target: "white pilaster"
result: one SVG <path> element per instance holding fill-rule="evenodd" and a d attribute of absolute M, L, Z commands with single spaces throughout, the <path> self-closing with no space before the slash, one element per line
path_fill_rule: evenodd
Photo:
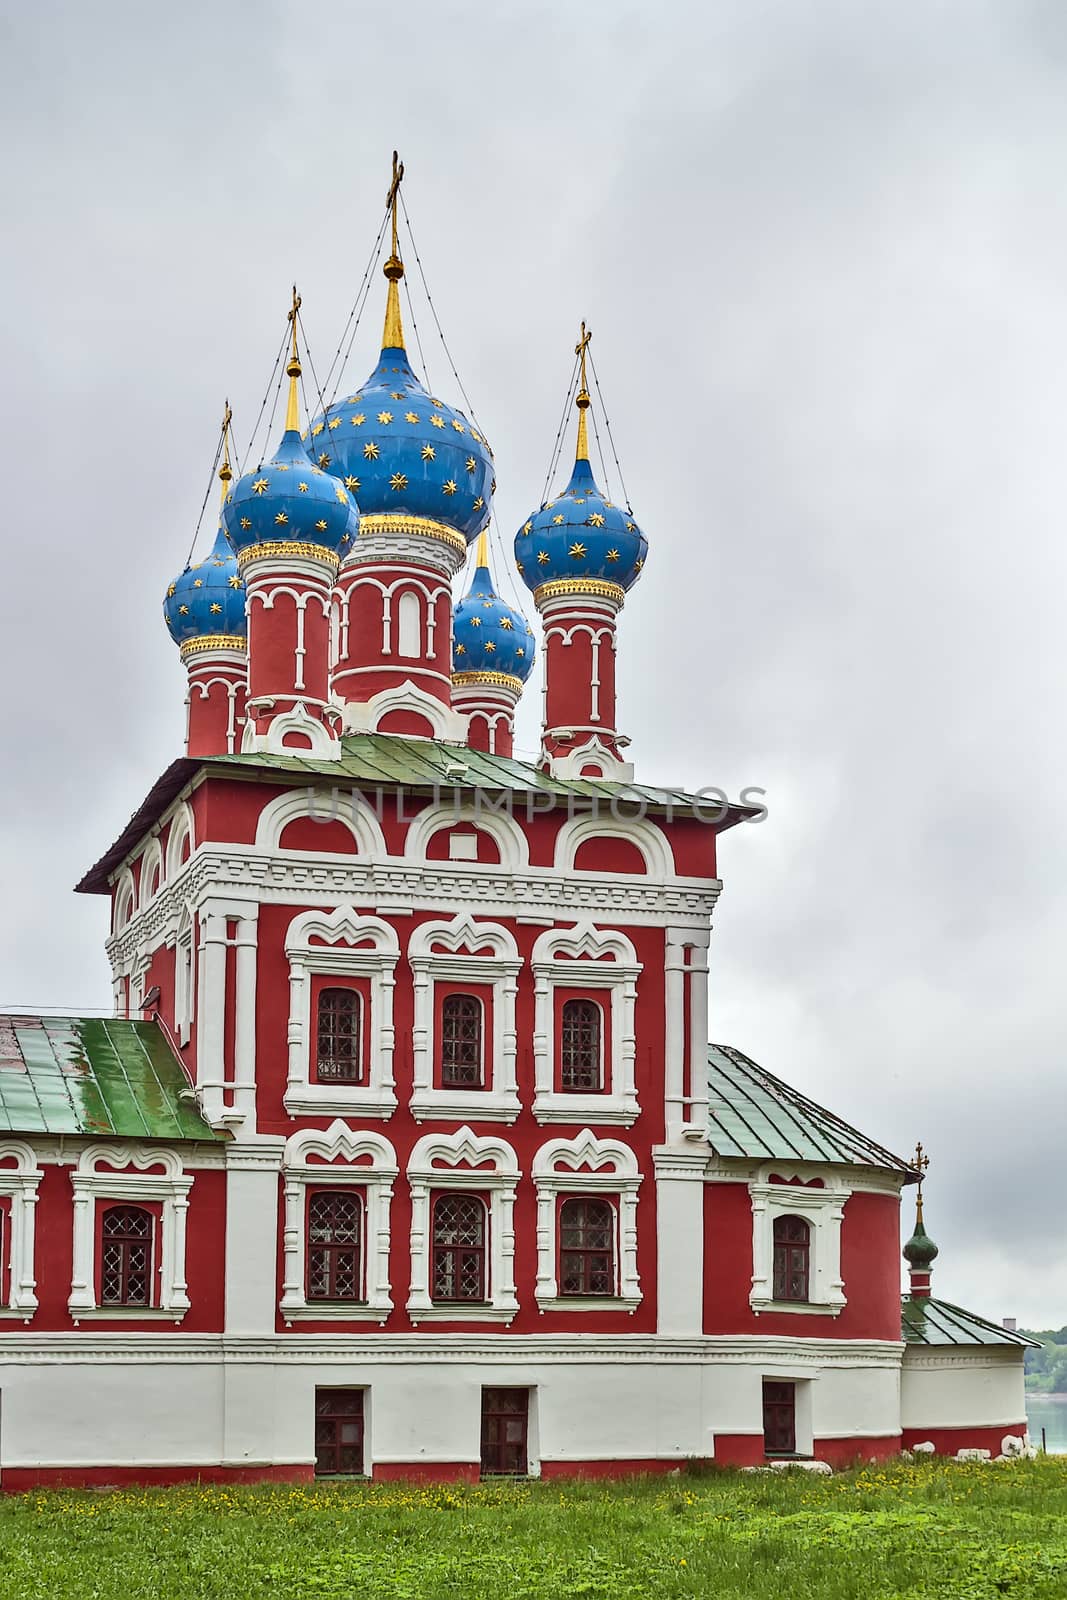
<path fill-rule="evenodd" d="M 281 1137 L 263 1137 L 253 1141 L 228 1144 L 226 1148 L 227 1187 L 226 1238 L 225 1333 L 273 1335 L 276 1327 L 279 1176 L 286 1142 Z"/>
<path fill-rule="evenodd" d="M 680 1151 L 660 1147 L 653 1152 L 657 1199 L 657 1334 L 698 1337 L 703 1331 L 704 1241 L 704 1174 L 708 1153 Z"/>

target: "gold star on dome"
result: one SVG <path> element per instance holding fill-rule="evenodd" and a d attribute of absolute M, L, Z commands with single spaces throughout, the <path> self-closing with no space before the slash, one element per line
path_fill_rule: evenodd
<path fill-rule="evenodd" d="M 471 456 L 466 457 L 465 465 L 466 469 L 469 473 L 473 473 L 475 471 L 477 463 L 475 457 Z"/>
<path fill-rule="evenodd" d="M 516 569 L 521 575 L 524 570 L 523 563 L 516 561 Z"/>
<path fill-rule="evenodd" d="M 325 519 L 321 519 L 315 523 L 315 526 L 318 531 L 325 532 L 328 525 Z"/>
<path fill-rule="evenodd" d="M 430 461 L 435 459 L 436 452 L 435 447 L 431 444 L 427 443 L 422 446 L 421 453 L 421 458 L 425 461 Z"/>
<path fill-rule="evenodd" d="M 586 556 L 587 552 L 586 546 L 580 542 L 576 542 L 569 547 L 569 555 L 573 558 L 580 559 Z"/>
<path fill-rule="evenodd" d="M 485 503 L 483 497 L 479 495 L 473 502 L 473 509 L 477 511 L 483 509 Z"/>
<path fill-rule="evenodd" d="M 286 511 L 281 511 L 275 515 L 275 523 L 279 525 L 284 525 L 288 523 L 288 517 Z"/>
<path fill-rule="evenodd" d="M 246 517 L 242 517 L 240 520 L 240 526 L 243 530 L 247 530 L 251 528 L 252 524 L 250 519 Z"/>
<path fill-rule="evenodd" d="M 321 468 L 325 468 L 329 466 L 331 461 L 331 456 L 327 453 L 321 453 L 318 458 L 318 463 Z"/>
<path fill-rule="evenodd" d="M 514 626 L 512 620 L 507 617 L 500 618 L 500 627 L 506 631 L 512 631 Z"/>
<path fill-rule="evenodd" d="M 328 425 L 329 430 L 334 431 L 339 427 L 342 419 L 339 417 L 334 417 L 329 420 Z"/>
<path fill-rule="evenodd" d="M 321 421 L 313 426 L 312 430 L 312 436 L 317 437 L 324 430 L 324 424 Z"/>
<path fill-rule="evenodd" d="M 588 520 L 590 524 L 595 527 L 603 527 L 605 522 L 604 516 L 601 513 L 595 512 L 590 514 Z"/>
<path fill-rule="evenodd" d="M 222 567 L 226 564 L 224 560 L 218 559 L 213 560 L 212 565 L 216 567 Z"/>
<path fill-rule="evenodd" d="M 347 475 L 344 480 L 345 487 L 350 491 L 354 493 L 358 491 L 360 487 L 360 478 L 351 475 Z"/>
<path fill-rule="evenodd" d="M 408 479 L 406 475 L 398 472 L 393 474 L 390 479 L 390 487 L 395 491 L 402 491 L 408 487 Z"/>
<path fill-rule="evenodd" d="M 538 552 L 537 559 L 538 564 L 547 564 L 550 559 L 549 553 L 543 550 Z"/>
<path fill-rule="evenodd" d="M 620 551 L 616 548 L 611 548 L 606 553 L 606 560 L 614 562 L 620 560 Z"/>
<path fill-rule="evenodd" d="M 431 404 L 436 408 L 440 409 L 444 409 L 443 403 L 438 399 L 431 397 Z"/>
<path fill-rule="evenodd" d="M 484 442 L 482 436 L 472 427 L 470 430 L 470 435 L 473 440 L 480 443 Z"/>
<path fill-rule="evenodd" d="M 454 418 L 452 422 L 453 429 L 459 433 L 462 434 L 466 432 L 465 426 L 458 419 Z"/>
<path fill-rule="evenodd" d="M 391 392 L 391 398 L 398 401 L 402 400 L 404 397 L 403 392 Z"/>
<path fill-rule="evenodd" d="M 448 479 L 443 485 L 443 493 L 450 496 L 454 495 L 457 491 L 457 485 L 454 479 Z"/>
<path fill-rule="evenodd" d="M 627 531 L 631 533 L 635 531 L 635 524 L 631 521 L 626 521 L 626 527 Z"/>
<path fill-rule="evenodd" d="M 554 525 L 562 525 L 565 519 L 563 514 L 556 514 L 552 520 Z"/>
<path fill-rule="evenodd" d="M 307 493 L 310 486 L 305 482 L 298 482 L 298 489 L 300 492 Z"/>
<path fill-rule="evenodd" d="M 221 614 L 222 608 L 220 604 L 216 603 L 212 603 L 210 607 L 210 614 Z"/>
<path fill-rule="evenodd" d="M 456 645 L 456 654 L 461 655 L 466 653 L 466 647 L 464 644 L 460 643 Z"/>
<path fill-rule="evenodd" d="M 436 415 L 430 418 L 431 425 L 442 430 L 445 426 L 444 420 Z"/>
<path fill-rule="evenodd" d="M 475 616 L 470 619 L 470 625 L 473 627 L 481 627 L 481 619 Z"/>
<path fill-rule="evenodd" d="M 364 457 L 371 460 L 378 459 L 380 453 L 378 445 L 373 441 L 368 441 L 363 448 Z"/>
<path fill-rule="evenodd" d="M 275 463 L 275 470 L 282 472 L 286 472 L 290 469 L 287 465 L 279 463 Z"/>
<path fill-rule="evenodd" d="M 532 529 L 532 520 L 528 520 L 523 526 L 522 531 L 523 535 L 528 535 Z"/>
<path fill-rule="evenodd" d="M 357 427 L 362 426 L 365 421 L 365 415 L 361 413 L 351 415 L 350 420 L 352 425 Z"/>
<path fill-rule="evenodd" d="M 198 578 L 194 582 L 193 586 L 197 588 L 202 587 L 203 580 Z"/>
<path fill-rule="evenodd" d="M 485 643 L 484 650 L 488 653 L 495 653 L 496 647 L 495 643 L 490 640 Z"/>
<path fill-rule="evenodd" d="M 409 410 L 405 415 L 405 421 L 411 424 L 417 424 L 419 420 L 418 414 Z"/>
<path fill-rule="evenodd" d="M 483 609 L 494 609 L 496 603 L 495 599 L 483 599 L 482 603 Z"/>
<path fill-rule="evenodd" d="M 516 651 L 516 655 L 521 658 L 525 656 L 525 651 L 524 647 L 517 647 Z"/>
<path fill-rule="evenodd" d="M 338 502 L 346 506 L 349 504 L 347 494 L 344 488 L 340 483 L 335 486 L 335 492 Z"/>
<path fill-rule="evenodd" d="M 254 494 L 261 495 L 267 491 L 269 484 L 267 478 L 261 478 L 254 481 L 252 486 Z"/>
<path fill-rule="evenodd" d="M 614 504 L 608 500 L 604 501 L 604 505 L 606 509 L 614 509 Z"/>
<path fill-rule="evenodd" d="M 491 482 L 490 489 L 491 494 L 495 494 L 497 487 L 497 482 L 494 476 Z"/>
<path fill-rule="evenodd" d="M 228 581 L 229 586 L 233 589 L 239 589 L 241 586 L 241 582 L 240 578 L 236 576 L 232 576 Z"/>
<path fill-rule="evenodd" d="M 585 497 L 574 497 L 573 504 L 580 505 L 585 503 Z"/>
<path fill-rule="evenodd" d="M 167 593 L 168 597 L 173 597 L 176 591 L 176 583 L 171 583 L 168 588 Z"/>
<path fill-rule="evenodd" d="M 643 568 L 644 564 L 644 558 L 638 558 L 635 562 L 635 570 L 640 572 Z"/>
<path fill-rule="evenodd" d="M 387 425 L 391 423 L 393 419 L 393 414 L 388 411 L 384 410 L 378 413 L 377 420 L 379 424 Z"/>
<path fill-rule="evenodd" d="M 180 615 L 189 615 L 189 608 L 184 604 L 179 606 L 178 610 Z"/>

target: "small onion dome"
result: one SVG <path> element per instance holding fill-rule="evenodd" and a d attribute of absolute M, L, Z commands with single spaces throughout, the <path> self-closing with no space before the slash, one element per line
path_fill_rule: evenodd
<path fill-rule="evenodd" d="M 391 529 L 436 537 L 463 553 L 489 521 L 492 496 L 496 487 L 491 449 L 476 426 L 461 412 L 429 394 L 412 369 L 404 346 L 397 285 L 403 267 L 393 256 L 386 264 L 389 289 L 383 344 L 378 365 L 362 387 L 312 420 L 306 439 L 307 449 L 319 466 L 349 487 L 359 503 L 364 534 Z"/>
<path fill-rule="evenodd" d="M 203 561 L 187 567 L 169 586 L 163 605 L 165 621 L 171 636 L 186 655 L 195 649 L 220 648 L 243 649 L 246 641 L 245 592 L 234 555 L 221 526 L 210 552 Z"/>
<path fill-rule="evenodd" d="M 914 1233 L 903 1247 L 903 1255 L 911 1268 L 922 1271 L 928 1269 L 939 1254 L 939 1250 L 936 1244 L 926 1233 L 921 1216 L 916 1221 Z"/>
<path fill-rule="evenodd" d="M 536 648 L 533 632 L 522 613 L 510 607 L 495 593 L 488 567 L 483 563 L 477 567 L 469 590 L 453 609 L 453 681 L 471 683 L 486 674 L 503 675 L 513 680 L 517 690 L 527 681 L 533 668 Z"/>
<path fill-rule="evenodd" d="M 343 558 L 354 542 L 359 528 L 359 512 L 354 499 L 344 485 L 310 462 L 296 428 L 287 428 L 273 459 L 242 475 L 225 503 L 223 517 L 227 536 L 239 555 L 256 547 L 281 544 L 292 546 L 307 545 Z"/>
<path fill-rule="evenodd" d="M 647 552 L 647 540 L 629 512 L 607 500 L 595 482 L 588 459 L 577 459 L 567 488 L 528 519 L 515 538 L 515 559 L 525 584 L 536 594 L 547 583 L 562 580 L 594 580 L 594 584 L 607 583 L 623 591 L 630 589 L 642 572 Z"/>

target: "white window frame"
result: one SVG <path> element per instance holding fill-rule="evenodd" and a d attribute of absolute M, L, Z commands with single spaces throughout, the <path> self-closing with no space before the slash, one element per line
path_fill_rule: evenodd
<path fill-rule="evenodd" d="M 7 1299 L 0 1306 L 0 1318 L 30 1322 L 38 1306 L 35 1275 L 35 1214 L 42 1171 L 38 1168 L 36 1155 L 28 1144 L 17 1140 L 0 1141 L 0 1161 L 15 1158 L 15 1168 L 0 1166 L 0 1194 L 9 1198 L 7 1225 L 3 1242 L 9 1273 L 9 1289 Z"/>
<path fill-rule="evenodd" d="M 104 1319 L 182 1321 L 190 1306 L 186 1280 L 186 1220 L 193 1177 L 185 1173 L 181 1160 L 173 1151 L 115 1144 L 91 1146 L 84 1150 L 71 1177 L 73 1193 L 73 1269 L 68 1308 L 76 1325 L 83 1320 Z M 153 1303 L 148 1307 L 101 1306 L 96 1299 L 97 1203 L 102 1200 L 126 1201 L 145 1206 L 161 1203 L 161 1223 L 153 1254 Z M 162 1175 L 144 1169 L 163 1166 Z"/>
<path fill-rule="evenodd" d="M 632 1125 L 640 1113 L 635 1084 L 635 1017 L 637 980 L 642 969 L 631 941 L 621 931 L 598 928 L 590 919 L 584 919 L 569 927 L 552 927 L 539 936 L 532 951 L 535 998 L 534 1047 L 535 1093 L 533 1113 L 539 1123 L 590 1121 L 601 1124 Z M 606 1020 L 610 1019 L 610 1049 L 602 1064 L 604 1088 L 596 1093 L 560 1092 L 555 1087 L 558 1044 L 556 1017 L 556 990 L 560 987 L 596 1000 L 604 993 Z"/>
<path fill-rule="evenodd" d="M 184 908 L 179 921 L 175 942 L 175 1023 L 179 1046 L 185 1046 L 189 1042 L 195 1010 L 196 965 L 194 947 L 194 920 L 188 908 Z"/>
<path fill-rule="evenodd" d="M 410 1110 L 417 1121 L 433 1118 L 512 1123 L 521 1112 L 516 1073 L 517 1040 L 515 1014 L 518 976 L 522 963 L 513 934 L 501 925 L 460 915 L 450 921 L 429 921 L 418 926 L 409 941 L 408 956 L 414 984 L 413 1081 Z M 491 1073 L 486 1081 L 484 1057 L 486 1033 L 483 999 L 483 1087 L 435 1086 L 436 1036 L 436 984 L 444 983 L 491 989 Z M 488 946 L 494 951 L 490 957 L 473 953 Z"/>
<path fill-rule="evenodd" d="M 398 1170 L 394 1146 L 381 1134 L 368 1130 L 354 1130 L 337 1118 L 326 1130 L 306 1129 L 294 1134 L 286 1143 L 283 1162 L 284 1198 L 283 1283 L 279 1309 L 287 1327 L 295 1321 L 374 1321 L 383 1325 L 393 1308 L 389 1270 L 390 1252 L 390 1206 Z M 361 1264 L 365 1298 L 349 1304 L 308 1301 L 306 1293 L 307 1232 L 307 1190 L 323 1190 L 332 1187 L 361 1190 L 364 1198 Z"/>
<path fill-rule="evenodd" d="M 574 1139 L 552 1139 L 539 1148 L 531 1166 L 537 1194 L 537 1274 L 535 1297 L 540 1311 L 577 1312 L 635 1310 L 643 1298 L 637 1266 L 637 1198 L 642 1179 L 635 1153 L 619 1140 L 599 1139 L 586 1127 Z M 561 1197 L 604 1197 L 614 1202 L 616 1213 L 616 1293 L 612 1296 L 566 1296 L 559 1294 L 558 1218 Z"/>
<path fill-rule="evenodd" d="M 290 1004 L 288 1031 L 288 1081 L 283 1105 L 292 1114 L 331 1114 L 391 1117 L 397 1106 L 393 1068 L 395 1041 L 393 1006 L 396 968 L 400 952 L 395 929 L 378 917 L 361 915 L 351 906 L 341 905 L 333 911 L 315 910 L 296 916 L 286 933 L 285 948 L 289 964 Z M 311 998 L 313 977 L 370 978 L 370 1005 L 361 1007 L 361 1022 L 365 1031 L 362 1043 L 368 1065 L 367 1083 L 357 1084 L 314 1082 L 311 1046 L 314 1033 Z M 372 949 L 354 948 L 370 941 Z M 313 938 L 325 941 L 312 945 Z"/>
<path fill-rule="evenodd" d="M 748 1186 L 753 1220 L 753 1271 L 749 1305 L 756 1314 L 766 1311 L 804 1315 L 838 1315 L 847 1302 L 841 1272 L 841 1235 L 844 1206 L 852 1191 L 849 1187 L 831 1183 L 823 1187 L 809 1187 L 807 1183 L 769 1183 L 769 1170 L 765 1170 Z M 809 1224 L 809 1300 L 802 1302 L 773 1298 L 774 1221 L 784 1216 L 798 1216 Z M 810 1174 L 795 1173 L 792 1168 L 775 1165 L 773 1171 L 786 1179 L 797 1175 L 810 1180 Z"/>
<path fill-rule="evenodd" d="M 411 1276 L 407 1310 L 411 1322 L 511 1322 L 518 1311 L 514 1277 L 515 1244 L 513 1214 L 515 1191 L 520 1174 L 514 1149 L 503 1139 L 476 1135 L 468 1125 L 451 1134 L 439 1133 L 424 1135 L 413 1147 L 408 1165 L 408 1178 L 411 1195 Z M 477 1194 L 487 1202 L 489 1238 L 486 1242 L 487 1302 L 435 1304 L 431 1296 L 432 1238 L 432 1194 L 447 1189 Z M 493 1162 L 491 1170 L 482 1164 Z"/>

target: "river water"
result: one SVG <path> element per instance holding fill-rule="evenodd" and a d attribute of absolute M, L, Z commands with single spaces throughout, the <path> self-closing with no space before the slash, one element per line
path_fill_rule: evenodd
<path fill-rule="evenodd" d="M 1043 1394 L 1027 1393 L 1026 1402 L 1029 1427 L 1032 1442 L 1040 1448 L 1042 1427 L 1045 1429 L 1046 1446 L 1049 1453 L 1067 1454 L 1067 1393 Z"/>

